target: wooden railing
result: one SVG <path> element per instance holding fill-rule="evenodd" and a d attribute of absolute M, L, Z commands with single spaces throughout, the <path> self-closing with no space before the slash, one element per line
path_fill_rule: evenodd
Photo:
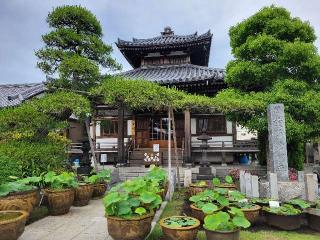
<path fill-rule="evenodd" d="M 208 148 L 208 152 L 232 152 L 239 153 L 244 152 L 242 153 L 249 152 L 259 152 L 258 146 L 258 142 L 255 140 L 250 140 L 246 141 L 240 140 L 235 143 L 232 141 L 209 141 L 208 143 L 209 147 Z M 192 143 L 192 151 L 195 152 L 200 152 L 203 150 L 200 148 L 200 144 L 196 144 Z"/>

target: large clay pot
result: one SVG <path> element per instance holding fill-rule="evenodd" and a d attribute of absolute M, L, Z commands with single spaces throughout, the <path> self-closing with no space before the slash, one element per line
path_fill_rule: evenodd
<path fill-rule="evenodd" d="M 144 240 L 145 238 L 149 233 L 151 229 L 151 224 L 154 214 L 155 213 L 151 213 L 140 217 L 134 217 L 130 219 L 125 219 L 117 217 L 111 216 L 107 216 L 107 220 L 108 232 L 111 237 L 115 240 Z"/>
<path fill-rule="evenodd" d="M 208 240 L 239 240 L 240 238 L 240 230 L 238 229 L 233 230 L 235 231 L 212 231 L 205 228 L 205 232 L 207 239 Z"/>
<path fill-rule="evenodd" d="M 197 219 L 202 223 L 204 223 L 204 219 L 206 215 L 204 213 L 201 209 L 197 207 L 193 204 L 190 205 L 191 211 L 191 216 Z M 219 211 L 223 209 L 223 207 L 219 207 L 217 211 Z"/>
<path fill-rule="evenodd" d="M 295 230 L 300 228 L 301 226 L 301 214 L 297 215 L 287 215 L 289 216 L 283 215 L 279 215 L 265 211 L 266 220 L 268 224 L 268 225 L 284 230 Z"/>
<path fill-rule="evenodd" d="M 320 233 L 320 209 L 311 208 L 306 210 L 307 213 L 308 225 L 310 228 L 316 231 L 319 231 Z"/>
<path fill-rule="evenodd" d="M 198 186 L 195 184 L 190 184 L 189 189 L 188 187 L 187 195 L 188 199 L 192 196 L 193 196 L 208 189 L 209 186 L 208 185 L 202 186 Z"/>
<path fill-rule="evenodd" d="M 27 212 L 30 214 L 35 206 L 40 203 L 39 202 L 40 198 L 40 194 L 38 189 L 34 189 L 32 190 L 21 192 L 17 192 L 11 193 L 7 196 L 3 197 L 0 197 L 0 211 L 9 210 L 22 210 Z"/>
<path fill-rule="evenodd" d="M 261 206 L 257 205 L 254 205 L 254 208 L 246 209 L 240 209 L 242 210 L 244 214 L 247 219 L 252 225 L 258 222 L 260 215 Z"/>
<path fill-rule="evenodd" d="M 75 195 L 73 205 L 76 206 L 84 206 L 88 205 L 91 198 L 93 194 L 93 185 L 91 184 L 80 184 L 75 190 Z"/>
<path fill-rule="evenodd" d="M 159 220 L 161 221 L 160 222 L 160 225 L 162 229 L 162 231 L 165 237 L 165 239 L 172 240 L 192 240 L 196 239 L 197 234 L 199 226 L 200 226 L 200 222 L 198 219 L 194 218 L 193 218 L 196 222 L 196 224 L 192 226 L 184 227 L 175 227 L 173 228 L 166 225 L 164 221 L 170 217 Z M 173 217 L 178 217 L 185 218 L 185 216 L 175 216 Z"/>
<path fill-rule="evenodd" d="M 103 197 L 107 189 L 107 184 L 105 183 L 96 183 L 98 184 L 94 184 L 93 189 L 92 199 L 99 199 Z"/>
<path fill-rule="evenodd" d="M 58 190 L 48 189 L 44 189 L 47 205 L 50 215 L 62 215 L 68 213 L 73 203 L 74 199 L 74 190 L 69 188 L 67 189 Z"/>
<path fill-rule="evenodd" d="M 9 210 L 7 211 L 0 211 L 0 239 L 3 240 L 16 240 L 21 236 L 24 231 L 26 221 L 29 214 L 25 211 L 19 211 Z"/>

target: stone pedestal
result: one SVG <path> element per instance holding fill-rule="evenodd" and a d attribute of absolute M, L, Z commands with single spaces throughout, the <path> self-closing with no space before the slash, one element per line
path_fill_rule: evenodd
<path fill-rule="evenodd" d="M 192 182 L 192 170 L 190 169 L 186 169 L 184 172 L 184 187 L 189 187 L 189 186 Z"/>
<path fill-rule="evenodd" d="M 214 177 L 212 173 L 211 167 L 204 166 L 206 167 L 199 167 L 199 174 L 197 176 L 197 180 L 212 180 L 213 176 Z"/>

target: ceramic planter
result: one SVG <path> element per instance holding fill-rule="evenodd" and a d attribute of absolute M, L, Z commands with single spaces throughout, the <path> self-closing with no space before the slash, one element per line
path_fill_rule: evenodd
<path fill-rule="evenodd" d="M 301 226 L 301 214 L 297 215 L 279 215 L 265 211 L 266 220 L 268 224 L 268 225 L 284 230 L 295 230 L 300 228 Z"/>
<path fill-rule="evenodd" d="M 94 184 L 93 189 L 92 199 L 99 199 L 103 197 L 107 189 L 107 184 L 105 183 L 96 183 L 98 184 Z"/>
<path fill-rule="evenodd" d="M 311 208 L 306 210 L 308 222 L 308 226 L 312 229 L 320 232 L 320 209 Z"/>
<path fill-rule="evenodd" d="M 236 229 L 232 231 L 212 231 L 205 228 L 205 232 L 207 239 L 208 240 L 239 240 L 240 238 L 240 229 Z"/>
<path fill-rule="evenodd" d="M 198 186 L 195 184 L 190 184 L 189 188 L 188 189 L 187 196 L 188 194 L 188 199 L 192 196 L 193 196 L 201 192 L 205 191 L 208 187 L 208 185 L 202 186 Z"/>
<path fill-rule="evenodd" d="M 145 238 L 149 233 L 151 229 L 151 224 L 154 214 L 155 213 L 151 213 L 146 215 L 138 217 L 134 217 L 130 219 L 125 219 L 117 217 L 111 216 L 107 216 L 107 220 L 108 232 L 111 237 L 115 240 L 144 240 Z"/>
<path fill-rule="evenodd" d="M 38 189 L 34 189 L 32 190 L 21 192 L 17 192 L 11 193 L 7 196 L 4 197 L 0 197 L 0 211 L 7 210 L 22 210 L 27 212 L 30 214 L 35 206 L 39 204 L 40 194 Z"/>
<path fill-rule="evenodd" d="M 83 206 L 88 205 L 93 193 L 93 185 L 91 184 L 80 184 L 75 190 L 75 195 L 73 205 L 76 206 Z"/>
<path fill-rule="evenodd" d="M 195 204 L 191 204 L 190 206 L 191 210 L 191 216 L 197 219 L 202 223 L 204 223 L 204 219 L 206 215 L 205 214 L 201 209 L 195 206 Z M 223 209 L 223 207 L 221 207 L 216 210 L 219 211 Z"/>
<path fill-rule="evenodd" d="M 165 239 L 172 240 L 192 240 L 196 239 L 197 234 L 199 226 L 200 226 L 200 221 L 197 219 L 193 218 L 196 222 L 197 223 L 192 226 L 184 227 L 171 227 L 166 224 L 165 225 L 165 220 L 169 218 L 171 217 L 169 217 L 160 220 L 160 225 L 162 229 Z M 185 216 L 174 216 L 177 217 L 185 218 Z"/>
<path fill-rule="evenodd" d="M 0 239 L 3 240 L 16 240 L 21 236 L 24 231 L 26 221 L 29 214 L 25 211 L 19 211 L 9 210 L 7 211 L 0 211 Z"/>
<path fill-rule="evenodd" d="M 44 189 L 47 205 L 50 215 L 62 215 L 68 213 L 73 203 L 74 199 L 74 191 L 75 190 L 67 188 L 69 189 L 56 190 L 50 189 Z"/>
<path fill-rule="evenodd" d="M 247 219 L 252 225 L 258 222 L 260 215 L 261 206 L 257 205 L 254 205 L 254 208 L 246 209 L 240 209 L 242 210 L 244 214 Z"/>

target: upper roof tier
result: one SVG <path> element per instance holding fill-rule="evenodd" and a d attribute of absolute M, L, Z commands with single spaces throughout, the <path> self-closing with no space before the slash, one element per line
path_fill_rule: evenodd
<path fill-rule="evenodd" d="M 127 41 L 119 39 L 116 43 L 117 46 L 128 61 L 134 68 L 140 67 L 141 63 L 141 59 L 149 53 L 161 52 L 164 54 L 168 53 L 172 51 L 184 51 L 190 54 L 191 63 L 197 65 L 204 66 L 208 66 L 210 50 L 212 35 L 209 31 L 203 34 L 199 35 L 196 33 L 188 35 L 175 35 L 170 27 L 165 27 L 165 28 L 161 35 L 153 38 L 145 39 L 139 39 L 135 38 L 131 41 Z"/>

